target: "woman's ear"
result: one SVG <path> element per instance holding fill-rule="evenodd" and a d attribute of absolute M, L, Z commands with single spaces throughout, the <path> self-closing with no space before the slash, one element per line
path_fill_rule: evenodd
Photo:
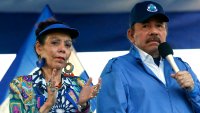
<path fill-rule="evenodd" d="M 130 28 L 127 30 L 127 36 L 130 42 L 134 44 L 135 40 L 134 42 L 134 30 Z"/>
<path fill-rule="evenodd" d="M 35 49 L 38 55 L 41 55 L 42 51 L 42 45 L 37 41 L 36 40 Z"/>

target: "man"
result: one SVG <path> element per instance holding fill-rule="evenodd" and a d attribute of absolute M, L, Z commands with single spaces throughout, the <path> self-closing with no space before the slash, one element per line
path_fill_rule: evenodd
<path fill-rule="evenodd" d="M 179 58 L 174 58 L 174 59 L 180 70 L 176 73 L 175 73 L 166 59 L 162 59 L 159 54 L 158 47 L 160 43 L 166 42 L 167 30 L 167 23 L 169 20 L 164 11 L 162 7 L 158 4 L 154 2 L 150 1 L 144 1 L 136 4 L 133 8 L 130 15 L 130 27 L 127 32 L 128 38 L 132 44 L 132 46 L 129 53 L 123 56 L 117 57 L 110 60 L 104 69 L 101 76 L 102 80 L 102 86 L 97 98 L 97 113 L 200 113 L 200 84 L 196 76 L 188 65 Z"/>

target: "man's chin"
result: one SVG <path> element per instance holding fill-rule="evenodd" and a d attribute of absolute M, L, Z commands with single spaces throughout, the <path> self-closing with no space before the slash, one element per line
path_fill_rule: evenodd
<path fill-rule="evenodd" d="M 149 54 L 153 56 L 157 56 L 159 54 L 158 50 L 158 46 L 153 46 L 155 47 L 152 47 L 148 50 Z"/>

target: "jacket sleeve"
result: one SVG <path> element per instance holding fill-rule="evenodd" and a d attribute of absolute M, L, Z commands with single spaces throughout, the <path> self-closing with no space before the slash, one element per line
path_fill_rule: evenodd
<path fill-rule="evenodd" d="M 15 79 L 10 83 L 10 95 L 9 93 L 10 100 L 9 107 L 10 113 L 16 113 L 14 112 L 19 113 L 26 113 L 23 103 L 21 94 L 19 89 L 20 85 L 18 81 Z"/>
<path fill-rule="evenodd" d="M 196 113 L 200 113 L 200 83 L 196 75 L 191 68 L 188 63 L 184 62 L 183 60 L 179 58 L 180 61 L 182 61 L 180 62 L 184 64 L 184 67 L 186 70 L 187 71 L 190 73 L 193 79 L 194 83 L 194 87 L 192 91 L 187 91 L 186 89 L 186 93 L 188 97 L 188 99 L 191 103 L 195 112 Z"/>
<path fill-rule="evenodd" d="M 97 113 L 126 113 L 127 105 L 127 97 L 125 85 L 123 82 L 123 74 L 121 70 L 120 70 L 118 66 L 115 62 L 116 59 L 111 59 L 113 60 L 110 60 L 104 69 L 101 75 L 102 83 L 100 91 L 97 97 Z"/>
<path fill-rule="evenodd" d="M 191 91 L 187 91 L 187 93 L 189 100 L 192 104 L 195 111 L 195 113 L 200 113 L 200 83 L 197 77 L 193 71 L 192 72 L 191 68 L 188 68 L 189 73 L 191 74 L 194 82 L 194 89 Z"/>

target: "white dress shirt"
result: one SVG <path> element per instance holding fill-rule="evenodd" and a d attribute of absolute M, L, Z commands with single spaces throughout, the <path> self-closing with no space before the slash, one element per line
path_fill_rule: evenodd
<path fill-rule="evenodd" d="M 158 77 L 156 78 L 159 78 L 163 83 L 164 84 L 166 85 L 166 83 L 164 75 L 164 63 L 162 58 L 160 61 L 159 66 L 157 66 L 154 62 L 154 60 L 152 56 L 142 50 L 135 46 L 137 49 L 140 55 L 142 62 L 151 69 L 153 73 Z"/>

